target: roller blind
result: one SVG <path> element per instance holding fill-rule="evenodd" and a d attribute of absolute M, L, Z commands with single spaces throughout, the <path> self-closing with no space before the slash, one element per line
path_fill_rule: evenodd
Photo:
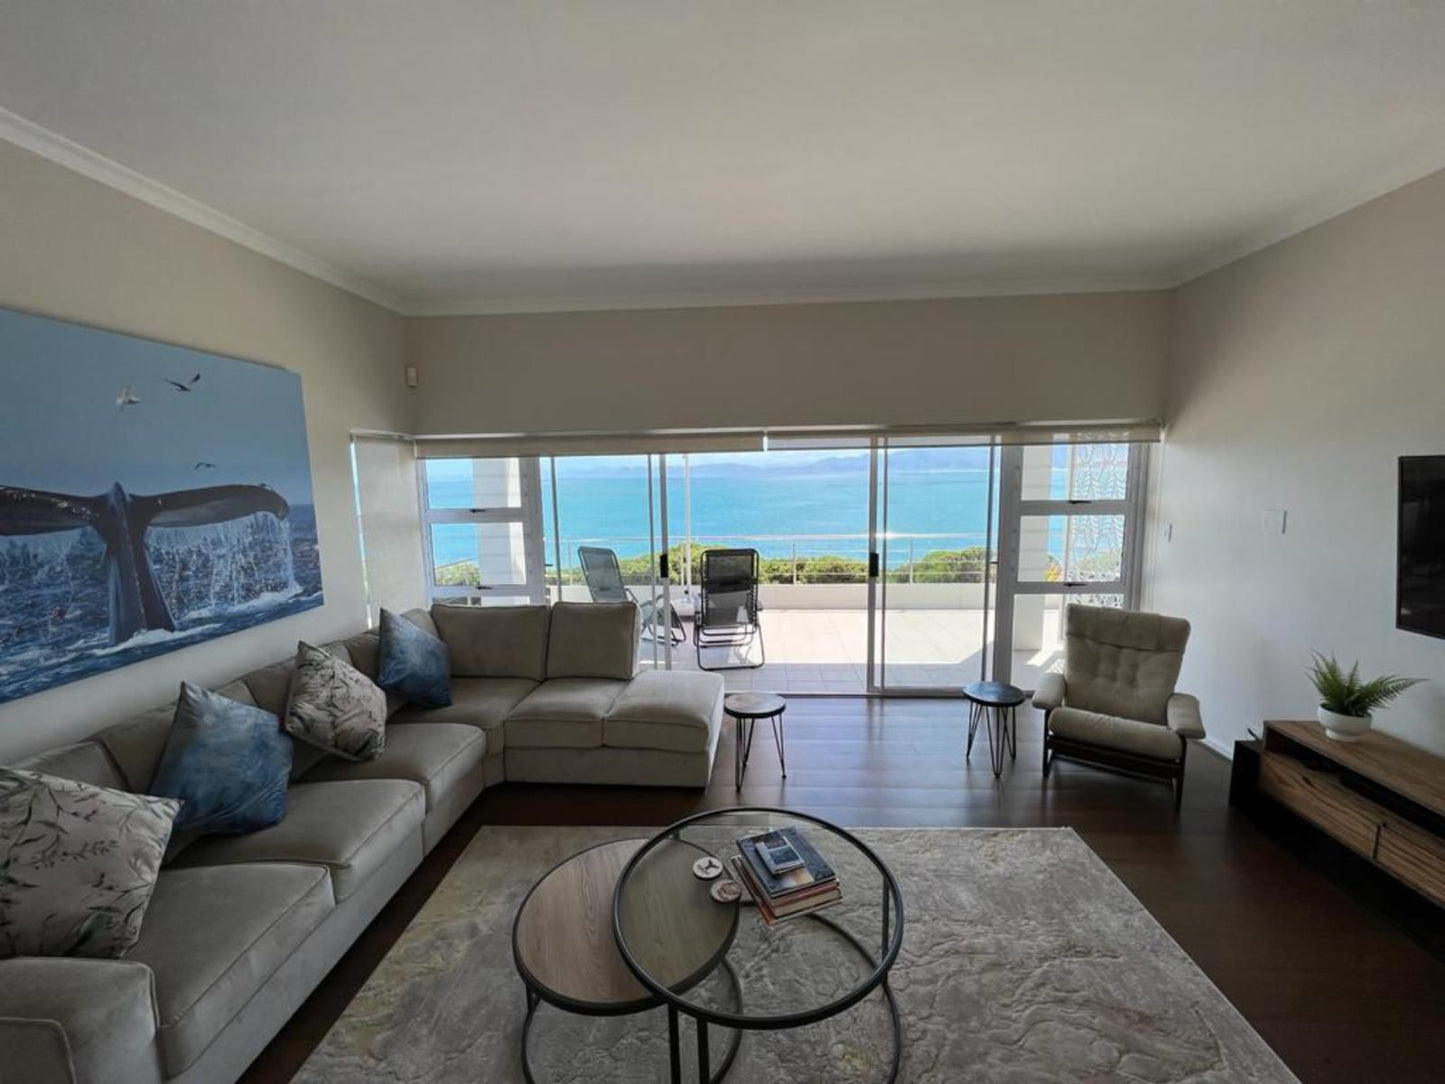
<path fill-rule="evenodd" d="M 413 443 L 408 439 L 354 435 L 352 439 L 353 469 L 370 620 L 376 621 L 381 606 L 399 612 L 426 604 L 425 579 L 421 542 L 422 534 Z"/>
<path fill-rule="evenodd" d="M 528 456 L 571 456 L 761 451 L 764 447 L 763 430 L 649 432 L 645 433 L 584 433 L 516 434 L 419 438 L 416 442 L 417 456 L 424 459 L 445 458 L 482 458 Z"/>

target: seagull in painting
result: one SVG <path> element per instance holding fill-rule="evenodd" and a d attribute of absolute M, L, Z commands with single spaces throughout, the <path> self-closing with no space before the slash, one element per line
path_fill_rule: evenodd
<path fill-rule="evenodd" d="M 140 399 L 134 395 L 132 386 L 126 386 L 116 398 L 116 404 L 118 409 L 123 410 L 129 406 L 140 403 Z"/>
<path fill-rule="evenodd" d="M 216 464 L 204 461 L 198 461 L 192 470 L 200 470 L 204 469 L 213 470 L 218 469 Z"/>
<path fill-rule="evenodd" d="M 173 380 L 166 378 L 166 382 L 182 393 L 188 393 L 194 389 L 201 379 L 201 374 L 197 373 L 189 380 L 184 382 Z"/>

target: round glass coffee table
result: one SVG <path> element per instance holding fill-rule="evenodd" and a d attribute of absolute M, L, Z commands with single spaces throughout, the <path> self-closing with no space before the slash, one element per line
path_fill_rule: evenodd
<path fill-rule="evenodd" d="M 867 845 L 840 827 L 802 813 L 768 807 L 741 807 L 699 814 L 678 822 L 636 848 L 617 878 L 613 902 L 614 933 L 621 960 L 644 988 L 668 1009 L 670 1079 L 677 1084 L 683 1079 L 679 1016 L 695 1021 L 697 1080 L 712 1080 L 709 1027 L 733 1030 L 733 1043 L 742 1031 L 776 1031 L 805 1027 L 834 1018 L 880 990 L 892 1050 L 855 1050 L 848 1056 L 877 1062 L 882 1080 L 896 1080 L 901 1060 L 901 1034 L 896 1003 L 887 980 L 902 943 L 904 920 L 902 894 L 890 870 Z M 717 858 L 726 868 L 719 880 L 735 879 L 739 838 L 790 827 L 836 872 L 842 899 L 822 908 L 768 924 L 745 888 L 737 901 L 718 902 L 710 891 L 717 881 L 698 880 L 691 867 L 700 850 Z M 687 963 L 707 956 L 740 977 L 740 1000 L 726 1005 L 713 984 L 699 982 Z M 820 1066 L 811 1063 L 788 1070 L 789 1078 L 817 1078 Z M 702 923 L 696 913 L 710 910 L 736 916 L 733 922 Z M 730 1063 L 737 1048 L 730 1045 L 726 1060 Z"/>

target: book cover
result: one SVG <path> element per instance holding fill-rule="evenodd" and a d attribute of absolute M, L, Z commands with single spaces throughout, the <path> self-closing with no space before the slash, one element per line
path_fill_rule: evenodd
<path fill-rule="evenodd" d="M 836 883 L 819 887 L 817 891 L 804 898 L 775 903 L 764 894 L 753 877 L 750 864 L 740 856 L 735 856 L 730 859 L 738 880 L 745 886 L 756 905 L 760 918 L 769 926 L 826 908 L 841 901 L 842 894 Z"/>
<path fill-rule="evenodd" d="M 765 893 L 774 898 L 785 896 L 816 884 L 835 881 L 837 876 L 799 830 L 791 826 L 776 830 L 792 845 L 804 862 L 803 867 L 774 875 L 767 867 L 757 850 L 756 837 L 744 837 L 738 841 L 738 847 Z"/>

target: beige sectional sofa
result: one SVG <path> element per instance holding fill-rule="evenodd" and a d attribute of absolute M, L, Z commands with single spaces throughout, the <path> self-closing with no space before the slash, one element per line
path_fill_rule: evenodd
<path fill-rule="evenodd" d="M 555 607 L 438 607 L 405 615 L 449 644 L 453 674 L 451 707 L 426 711 L 392 700 L 384 754 L 374 762 L 349 763 L 297 744 L 285 820 L 271 828 L 245 835 L 173 840 L 136 946 L 123 960 L 29 957 L 0 960 L 0 1077 L 35 1084 L 53 1082 L 222 1082 L 236 1079 L 483 789 L 504 780 L 706 786 L 721 725 L 722 681 L 713 674 L 636 672 L 638 611 L 627 605 L 559 604 Z M 17 767 L 142 793 L 155 773 L 175 708 L 167 705 L 25 761 Z M 284 710 L 292 664 L 284 660 L 219 687 L 220 693 L 278 714 Z M 378 637 L 371 630 L 325 647 L 370 675 L 376 674 Z"/>

